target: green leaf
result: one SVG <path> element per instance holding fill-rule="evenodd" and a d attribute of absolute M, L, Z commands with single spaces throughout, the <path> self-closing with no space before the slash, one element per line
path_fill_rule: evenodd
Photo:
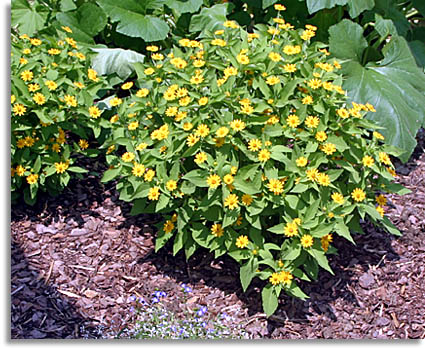
<path fill-rule="evenodd" d="M 255 185 L 252 181 L 248 182 L 244 180 L 237 176 L 236 176 L 233 183 L 236 189 L 244 193 L 252 195 L 253 194 L 259 193 L 260 191 Z"/>
<path fill-rule="evenodd" d="M 278 297 L 275 292 L 272 285 L 268 284 L 263 288 L 262 293 L 262 301 L 263 309 L 265 313 L 268 317 L 273 314 L 276 310 L 278 306 Z"/>
<path fill-rule="evenodd" d="M 49 12 L 38 11 L 34 8 L 25 0 L 13 0 L 11 4 L 11 27 L 17 26 L 21 34 L 26 34 L 32 36 L 34 33 L 43 28 Z"/>
<path fill-rule="evenodd" d="M 93 36 L 94 36 L 104 29 L 107 23 L 107 15 L 101 8 L 94 3 L 83 3 L 76 11 L 68 12 L 61 12 L 56 15 L 56 19 L 62 24 L 68 26 L 72 29 L 72 37 L 79 41 L 93 43 Z"/>
<path fill-rule="evenodd" d="M 240 269 L 240 279 L 243 290 L 245 292 L 255 275 L 257 267 L 258 267 L 258 263 L 257 259 L 253 258 L 250 258 Z"/>
<path fill-rule="evenodd" d="M 314 247 L 310 248 L 308 251 L 315 259 L 319 265 L 320 266 L 324 269 L 331 273 L 333 276 L 334 274 L 330 267 L 326 256 L 322 250 L 319 250 Z"/>
<path fill-rule="evenodd" d="M 138 53 L 131 50 L 126 50 L 119 48 L 93 48 L 92 50 L 98 53 L 92 60 L 92 68 L 97 71 L 101 75 L 109 75 L 115 72 L 120 78 L 125 79 L 131 75 L 134 70 L 133 63 L 140 62 L 144 62 L 144 55 Z"/>
<path fill-rule="evenodd" d="M 202 5 L 203 4 L 203 0 L 191 0 L 183 1 L 171 0 L 167 0 L 165 3 L 168 7 L 180 13 L 193 13 L 198 11 Z"/>
<path fill-rule="evenodd" d="M 119 167 L 117 168 L 109 169 L 106 171 L 105 172 L 101 180 L 102 183 L 105 183 L 112 180 L 117 177 L 120 173 L 121 172 L 121 168 Z"/>
<path fill-rule="evenodd" d="M 297 298 L 304 300 L 310 297 L 304 293 L 294 281 L 292 281 L 291 284 L 288 289 L 285 289 L 286 292 L 291 295 Z"/>
<path fill-rule="evenodd" d="M 80 167 L 74 166 L 72 166 L 68 168 L 69 173 L 70 172 L 79 173 L 88 173 L 88 170 Z"/>
<path fill-rule="evenodd" d="M 200 169 L 196 169 L 198 170 L 192 170 L 182 177 L 182 179 L 187 180 L 193 184 L 199 187 L 208 187 L 207 180 L 207 173 Z"/>
<path fill-rule="evenodd" d="M 386 184 L 386 189 L 390 191 L 389 192 L 395 193 L 398 195 L 404 195 L 412 193 L 413 192 L 409 189 L 400 184 L 392 182 L 390 182 Z"/>
<path fill-rule="evenodd" d="M 223 28 L 223 24 L 227 19 L 226 17 L 228 4 L 218 4 L 208 8 L 203 8 L 199 14 L 192 17 L 189 28 L 190 32 L 208 31 L 212 31 Z"/>
<path fill-rule="evenodd" d="M 363 35 L 363 30 L 360 25 L 347 19 L 345 19 L 337 24 L 330 27 L 329 30 L 329 40 L 330 52 L 340 59 L 348 59 L 360 62 L 362 57 L 363 51 L 369 45 Z"/>
<path fill-rule="evenodd" d="M 60 3 L 60 7 L 62 12 L 66 12 L 71 11 L 77 8 L 73 0 L 61 0 Z"/>
<path fill-rule="evenodd" d="M 375 29 L 379 34 L 381 37 L 385 38 L 389 35 L 397 35 L 397 30 L 392 20 L 390 19 L 385 19 L 381 16 L 379 14 L 375 13 Z"/>
<path fill-rule="evenodd" d="M 277 2 L 279 0 L 262 0 L 262 8 L 265 9 L 270 6 Z"/>
<path fill-rule="evenodd" d="M 307 0 L 307 4 L 308 10 L 310 14 L 318 11 L 325 8 L 329 9 L 334 7 L 337 5 L 348 5 L 349 9 L 349 14 L 351 18 L 355 18 L 361 13 L 366 10 L 371 10 L 375 4 L 374 0 Z"/>
<path fill-rule="evenodd" d="M 360 103 L 370 103 L 375 106 L 376 112 L 367 114 L 367 118 L 374 121 L 383 128 L 382 133 L 386 138 L 386 142 L 406 151 L 399 157 L 404 163 L 408 160 L 416 144 L 415 136 L 418 130 L 424 123 L 425 97 L 425 75 L 417 66 L 414 58 L 405 39 L 398 36 L 393 36 L 391 41 L 381 50 L 385 58 L 376 64 L 370 63 L 364 67 L 360 63 L 359 59 L 364 40 L 361 27 L 357 24 L 345 20 L 330 28 L 330 42 L 331 52 L 338 58 L 347 59 L 343 65 L 343 72 L 347 77 L 343 86 L 347 91 L 351 100 Z M 350 43 L 351 47 L 344 44 L 344 40 Z"/>
<path fill-rule="evenodd" d="M 335 233 L 342 237 L 343 237 L 348 240 L 353 244 L 355 244 L 354 240 L 353 240 L 348 227 L 343 223 L 341 222 L 342 223 L 337 223 L 334 228 Z"/>
<path fill-rule="evenodd" d="M 148 42 L 162 40 L 166 38 L 169 31 L 169 28 L 166 22 L 154 16 L 146 15 L 146 4 L 140 1 L 132 0 L 123 0 L 119 1 L 111 0 L 97 0 L 98 3 L 109 16 L 112 22 L 118 22 L 116 31 L 122 34 L 132 37 L 139 37 Z"/>
<path fill-rule="evenodd" d="M 281 223 L 279 224 L 274 226 L 268 229 L 268 231 L 269 231 L 276 234 L 284 234 L 284 228 L 286 224 L 287 223 Z"/>
<path fill-rule="evenodd" d="M 387 216 L 384 216 L 384 218 L 382 221 L 382 223 L 386 230 L 390 233 L 394 235 L 400 236 L 402 235 L 400 231 L 396 228 L 388 218 Z"/>
<path fill-rule="evenodd" d="M 422 68 L 425 68 L 425 43 L 421 41 L 417 40 L 413 41 L 408 42 L 410 50 L 414 56 L 418 66 Z"/>

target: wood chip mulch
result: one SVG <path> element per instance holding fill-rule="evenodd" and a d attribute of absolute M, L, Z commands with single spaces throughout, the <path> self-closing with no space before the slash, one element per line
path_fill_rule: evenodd
<path fill-rule="evenodd" d="M 336 237 L 335 244 L 340 252 L 330 258 L 335 277 L 321 270 L 317 282 L 299 285 L 311 297 L 305 302 L 282 295 L 279 310 L 267 320 L 261 309 L 260 283 L 255 280 L 244 294 L 238 278 L 238 265 L 226 256 L 215 260 L 207 252 L 199 251 L 187 262 L 181 253 L 174 257 L 170 248 L 154 252 L 155 224 L 160 217 L 153 215 L 129 216 L 130 206 L 119 201 L 113 185 L 101 186 L 98 178 L 91 176 L 82 181 L 76 181 L 59 197 L 42 197 L 34 208 L 19 204 L 12 206 L 11 236 L 11 339 L 71 338 L 112 338 L 131 321 L 133 304 L 130 296 L 149 297 L 155 289 L 165 291 L 169 300 L 177 297 L 183 282 L 194 288 L 190 301 L 197 305 L 206 305 L 212 314 L 225 312 L 233 318 L 233 325 L 242 324 L 253 338 L 291 339 L 306 338 L 375 338 L 382 339 L 405 338 L 425 338 L 425 167 L 424 140 L 407 165 L 398 165 L 398 181 L 413 191 L 405 196 L 390 195 L 387 215 L 403 233 L 403 237 L 394 237 L 365 222 L 365 234 L 354 236 L 356 246 Z"/>

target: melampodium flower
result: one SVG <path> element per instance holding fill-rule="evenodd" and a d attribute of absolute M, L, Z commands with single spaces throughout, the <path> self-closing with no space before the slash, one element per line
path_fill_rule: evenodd
<path fill-rule="evenodd" d="M 282 59 L 281 55 L 275 52 L 270 52 L 268 56 L 272 61 L 277 62 L 281 60 Z"/>
<path fill-rule="evenodd" d="M 260 150 L 262 146 L 262 144 L 261 140 L 257 139 L 251 139 L 248 143 L 248 149 L 251 151 L 255 152 Z"/>
<path fill-rule="evenodd" d="M 221 183 L 221 178 L 216 174 L 211 174 L 207 179 L 207 183 L 209 187 L 214 189 L 218 187 Z"/>
<path fill-rule="evenodd" d="M 78 143 L 79 147 L 84 150 L 88 148 L 89 146 L 89 142 L 88 144 L 87 140 L 83 139 L 80 139 Z"/>
<path fill-rule="evenodd" d="M 336 203 L 339 204 L 344 204 L 344 197 L 341 193 L 335 192 L 331 195 L 332 200 Z"/>
<path fill-rule="evenodd" d="M 65 103 L 69 106 L 74 107 L 78 106 L 77 105 L 77 99 L 73 96 L 69 95 L 65 95 L 64 98 Z"/>
<path fill-rule="evenodd" d="M 317 181 L 320 185 L 325 186 L 329 186 L 330 184 L 330 179 L 328 175 L 324 173 L 318 173 L 317 176 Z"/>
<path fill-rule="evenodd" d="M 294 46 L 290 45 L 286 45 L 285 47 L 284 45 L 283 52 L 287 55 L 292 55 L 297 54 L 301 52 L 301 47 L 298 45 Z"/>
<path fill-rule="evenodd" d="M 47 80 L 45 83 L 45 84 L 48 88 L 50 90 L 56 90 L 57 86 L 57 85 L 54 81 L 50 80 Z"/>
<path fill-rule="evenodd" d="M 314 89 L 318 89 L 322 85 L 322 81 L 318 79 L 313 79 L 311 80 L 307 83 L 310 88 Z"/>
<path fill-rule="evenodd" d="M 316 133 L 315 137 L 317 141 L 322 142 L 326 140 L 327 138 L 327 136 L 325 132 L 324 131 L 320 131 Z"/>
<path fill-rule="evenodd" d="M 279 271 L 278 277 L 279 283 L 286 285 L 290 285 L 291 281 L 292 281 L 293 277 L 291 273 L 287 271 L 281 271 L 280 273 Z"/>
<path fill-rule="evenodd" d="M 196 154 L 194 162 L 198 164 L 200 164 L 204 163 L 207 159 L 207 154 L 204 152 L 200 152 Z"/>
<path fill-rule="evenodd" d="M 248 194 L 244 194 L 241 199 L 243 204 L 246 206 L 248 206 L 252 203 L 253 199 L 251 195 Z"/>
<path fill-rule="evenodd" d="M 210 131 L 208 126 L 204 124 L 200 124 L 197 128 L 195 132 L 197 136 L 204 137 L 208 136 L 208 135 Z"/>
<path fill-rule="evenodd" d="M 385 213 L 385 211 L 383 207 L 381 206 L 377 206 L 376 209 L 381 216 L 382 217 L 384 217 Z"/>
<path fill-rule="evenodd" d="M 207 104 L 208 102 L 208 97 L 201 97 L 198 101 L 198 105 L 203 106 Z"/>
<path fill-rule="evenodd" d="M 269 85 L 274 85 L 279 83 L 280 82 L 280 78 L 276 76 L 271 76 L 266 79 L 266 83 Z"/>
<path fill-rule="evenodd" d="M 349 118 L 350 114 L 349 114 L 348 110 L 345 109 L 345 108 L 341 108 L 337 110 L 337 114 L 342 118 L 344 119 Z"/>
<path fill-rule="evenodd" d="M 229 133 L 229 129 L 226 127 L 220 127 L 216 132 L 216 136 L 219 138 L 223 138 Z"/>
<path fill-rule="evenodd" d="M 69 165 L 67 162 L 57 162 L 59 163 L 55 163 L 55 165 L 56 173 L 60 174 L 65 172 L 68 169 Z"/>
<path fill-rule="evenodd" d="M 23 81 L 27 82 L 32 80 L 33 79 L 33 75 L 32 71 L 28 70 L 26 70 L 22 72 L 20 76 Z"/>
<path fill-rule="evenodd" d="M 327 155 L 332 155 L 335 151 L 336 153 L 336 146 L 334 144 L 330 143 L 325 143 L 321 148 L 322 151 Z"/>
<path fill-rule="evenodd" d="M 88 69 L 88 78 L 93 81 L 96 82 L 99 80 L 97 76 L 97 72 L 93 69 Z"/>
<path fill-rule="evenodd" d="M 135 130 L 139 127 L 139 123 L 138 121 L 134 121 L 134 122 L 129 123 L 128 128 L 130 130 Z"/>
<path fill-rule="evenodd" d="M 308 234 L 301 236 L 300 242 L 303 248 L 308 248 L 312 246 L 314 241 L 312 236 Z"/>
<path fill-rule="evenodd" d="M 135 163 L 132 170 L 132 174 L 137 177 L 142 177 L 145 171 L 145 166 L 143 164 Z"/>
<path fill-rule="evenodd" d="M 380 195 L 376 197 L 376 202 L 381 206 L 385 206 L 387 202 L 387 198 L 382 194 L 380 194 Z"/>
<path fill-rule="evenodd" d="M 38 174 L 30 174 L 26 179 L 28 184 L 32 185 L 33 184 L 37 183 L 38 178 Z"/>
<path fill-rule="evenodd" d="M 355 201 L 359 202 L 363 201 L 366 197 L 366 195 L 364 191 L 360 188 L 357 188 L 352 191 L 351 196 Z"/>
<path fill-rule="evenodd" d="M 268 189 L 276 195 L 278 195 L 282 193 L 283 191 L 283 184 L 280 180 L 276 179 L 270 179 L 268 185 L 267 184 Z"/>
<path fill-rule="evenodd" d="M 156 186 L 152 187 L 154 188 L 150 188 L 148 196 L 149 201 L 150 200 L 158 200 L 160 195 L 160 188 Z"/>
<path fill-rule="evenodd" d="M 224 231 L 221 224 L 215 223 L 211 228 L 211 233 L 216 237 L 221 237 L 224 233 Z"/>
<path fill-rule="evenodd" d="M 300 157 L 296 159 L 296 163 L 298 167 L 302 167 L 306 166 L 308 162 L 307 158 L 303 157 Z"/>
<path fill-rule="evenodd" d="M 135 159 L 135 154 L 131 152 L 126 152 L 121 156 L 123 157 L 121 157 L 124 162 L 130 162 Z"/>
<path fill-rule="evenodd" d="M 173 231 L 171 230 L 173 230 L 175 226 L 172 221 L 168 220 L 167 220 L 164 225 L 163 228 L 163 230 L 165 233 L 169 233 Z"/>
<path fill-rule="evenodd" d="M 243 248 L 247 247 L 249 243 L 249 240 L 247 236 L 243 235 L 241 235 L 236 239 L 236 243 L 235 243 L 237 247 L 242 249 Z"/>
<path fill-rule="evenodd" d="M 367 167 L 371 167 L 374 163 L 374 159 L 370 156 L 367 155 L 363 157 L 362 161 L 363 165 Z"/>
<path fill-rule="evenodd" d="M 286 7 L 283 5 L 279 4 L 275 4 L 274 7 L 274 9 L 278 11 L 282 11 L 286 10 Z"/>
<path fill-rule="evenodd" d="M 259 152 L 258 157 L 259 161 L 264 162 L 266 162 L 269 158 L 270 160 L 270 151 L 266 150 L 268 149 L 264 149 Z"/>
<path fill-rule="evenodd" d="M 230 174 L 226 174 L 223 178 L 223 182 L 227 184 L 227 185 L 231 185 L 233 183 L 234 179 L 234 177 Z"/>
<path fill-rule="evenodd" d="M 237 119 L 230 122 L 230 126 L 234 131 L 239 132 L 237 131 L 242 131 L 245 127 L 246 126 L 245 122 L 244 122 L 239 119 Z"/>
<path fill-rule="evenodd" d="M 120 87 L 124 90 L 127 90 L 131 88 L 133 86 L 133 82 L 129 81 L 131 82 L 127 82 L 125 83 Z"/>
<path fill-rule="evenodd" d="M 287 72 L 291 73 L 296 71 L 297 69 L 295 64 L 287 64 L 283 66 L 284 70 Z"/>
<path fill-rule="evenodd" d="M 390 165 L 393 163 L 391 161 L 390 158 L 387 153 L 383 152 L 380 152 L 379 155 L 379 161 L 385 164 Z"/>
<path fill-rule="evenodd" d="M 317 169 L 315 168 L 313 168 L 308 170 L 307 169 L 306 174 L 308 179 L 312 181 L 316 181 L 319 173 Z"/>
<path fill-rule="evenodd" d="M 294 222 L 290 222 L 289 224 L 288 222 L 284 228 L 284 232 L 285 236 L 290 237 L 298 235 L 298 227 L 296 223 Z"/>
<path fill-rule="evenodd" d="M 12 110 L 15 115 L 20 116 L 24 115 L 26 111 L 26 107 L 22 104 L 17 103 L 16 105 L 15 103 Z"/>
<path fill-rule="evenodd" d="M 188 146 L 191 147 L 195 145 L 200 139 L 199 137 L 193 134 L 191 134 L 187 137 L 186 141 Z"/>
<path fill-rule="evenodd" d="M 313 99 L 312 97 L 308 95 L 309 96 L 305 96 L 302 100 L 302 104 L 307 105 L 309 105 L 313 103 Z"/>
<path fill-rule="evenodd" d="M 167 180 L 166 186 L 167 190 L 172 191 L 176 189 L 177 189 L 177 181 L 173 180 L 169 180 L 168 182 Z"/>
<path fill-rule="evenodd" d="M 89 113 L 90 117 L 95 118 L 93 119 L 97 119 L 101 114 L 101 110 L 96 106 L 93 106 L 89 107 Z"/>
<path fill-rule="evenodd" d="M 152 181 L 155 175 L 155 171 L 151 169 L 149 169 L 144 175 L 144 180 L 149 182 Z"/>
<path fill-rule="evenodd" d="M 149 90 L 146 88 L 142 88 L 136 92 L 136 96 L 141 98 L 145 97 L 149 94 Z"/>
<path fill-rule="evenodd" d="M 279 274 L 275 272 L 269 277 L 269 282 L 273 285 L 278 285 L 280 283 Z"/>
<path fill-rule="evenodd" d="M 287 125 L 292 128 L 296 128 L 299 124 L 300 126 L 300 119 L 295 115 L 289 115 L 287 119 L 286 120 Z"/>
<path fill-rule="evenodd" d="M 225 198 L 224 202 L 224 206 L 227 207 L 231 210 L 232 210 L 238 207 L 238 196 L 234 194 L 230 194 Z"/>

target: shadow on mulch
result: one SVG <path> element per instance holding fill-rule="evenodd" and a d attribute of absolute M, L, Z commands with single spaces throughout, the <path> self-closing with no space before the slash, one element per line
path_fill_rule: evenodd
<path fill-rule="evenodd" d="M 31 265 L 18 244 L 12 240 L 11 251 L 12 256 L 11 264 L 11 339 L 49 339 L 101 338 L 100 327 L 93 327 L 92 323 L 92 319 L 83 318 L 67 300 L 57 291 L 52 287 L 46 284 L 37 270 L 37 266 Z"/>

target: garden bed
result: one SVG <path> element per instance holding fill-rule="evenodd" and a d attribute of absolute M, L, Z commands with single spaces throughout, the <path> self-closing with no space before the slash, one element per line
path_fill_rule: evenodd
<path fill-rule="evenodd" d="M 284 296 L 276 313 L 267 320 L 262 312 L 260 291 L 255 280 L 244 294 L 238 278 L 238 265 L 228 257 L 215 260 L 205 252 L 197 252 L 187 263 L 181 253 L 174 258 L 169 247 L 154 253 L 155 230 L 152 226 L 160 217 L 153 215 L 129 216 L 130 206 L 119 201 L 112 184 L 103 186 L 95 176 L 72 184 L 57 198 L 42 197 L 34 208 L 19 204 L 12 206 L 11 237 L 12 246 L 11 285 L 11 338 L 111 338 L 132 321 L 132 296 L 148 298 L 156 289 L 164 291 L 168 294 L 164 300 L 176 313 L 182 310 L 175 298 L 181 293 L 181 283 L 189 284 L 193 288 L 188 306 L 207 306 L 211 315 L 225 312 L 233 318 L 230 325 L 242 325 L 253 338 L 425 338 L 425 293 L 423 286 L 425 275 L 425 160 L 423 131 L 418 136 L 418 146 L 411 160 L 405 165 L 398 164 L 398 181 L 413 191 L 406 196 L 390 196 L 387 214 L 391 220 L 404 234 L 398 239 L 365 223 L 366 235 L 355 235 L 356 247 L 339 237 L 334 240 L 340 254 L 331 257 L 331 266 L 335 273 L 334 277 L 321 269 L 318 282 L 301 284 L 302 289 L 311 296 L 306 302 Z"/>

